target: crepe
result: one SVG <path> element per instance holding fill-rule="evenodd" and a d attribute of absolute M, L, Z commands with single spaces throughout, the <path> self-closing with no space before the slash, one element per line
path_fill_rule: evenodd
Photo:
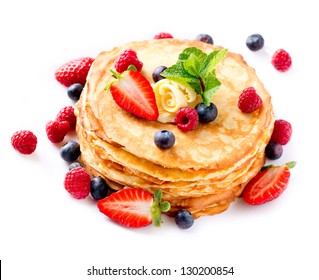
<path fill-rule="evenodd" d="M 175 124 L 144 120 L 135 116 L 124 110 L 115 103 L 111 94 L 104 87 L 114 79 L 109 69 L 114 69 L 114 62 L 124 50 L 133 49 L 143 63 L 142 74 L 153 84 L 152 73 L 156 67 L 163 65 L 168 67 L 176 63 L 179 55 L 185 48 L 196 47 L 209 54 L 220 47 L 197 41 L 170 39 L 135 41 L 99 54 L 91 67 L 85 87 L 75 108 L 77 119 L 77 133 L 81 149 L 81 160 L 85 167 L 95 176 L 99 175 L 106 179 L 110 186 L 116 190 L 125 187 L 133 187 L 146 189 L 153 193 L 158 189 L 162 190 L 164 199 L 169 201 L 172 207 L 169 214 L 173 215 L 179 209 L 187 209 L 193 213 L 194 217 L 219 213 L 227 209 L 231 202 L 239 196 L 247 182 L 258 173 L 265 160 L 264 151 L 273 130 L 274 119 L 270 95 L 258 78 L 254 69 L 248 66 L 241 55 L 229 52 L 216 69 L 216 74 L 222 85 L 211 101 L 218 107 L 218 116 L 214 121 L 207 124 L 201 124 L 193 131 L 183 132 L 177 128 Z M 262 106 L 252 113 L 246 114 L 241 112 L 237 103 L 242 90 L 253 85 L 263 102 Z M 175 145 L 167 150 L 159 149 L 154 143 L 154 133 L 162 128 L 174 132 L 176 140 Z"/>

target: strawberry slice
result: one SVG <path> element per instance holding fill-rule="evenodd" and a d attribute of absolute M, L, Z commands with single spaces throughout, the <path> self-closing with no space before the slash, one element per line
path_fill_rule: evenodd
<path fill-rule="evenodd" d="M 160 226 L 162 222 L 161 217 L 161 212 L 167 212 L 170 208 L 170 204 L 167 202 L 161 202 L 162 198 L 161 190 L 157 190 L 153 196 L 151 193 L 146 190 L 135 188 L 126 188 L 112 194 L 105 198 L 98 201 L 97 205 L 100 211 L 108 217 L 122 225 L 135 228 L 142 227 L 149 225 L 152 223 L 156 226 Z"/>
<path fill-rule="evenodd" d="M 280 196 L 287 186 L 290 178 L 290 172 L 289 168 L 295 167 L 295 162 L 290 162 L 285 165 L 279 166 L 270 165 L 264 169 L 253 178 L 246 186 L 242 194 L 243 199 L 249 204 L 254 205 L 259 205 L 270 201 Z"/>
<path fill-rule="evenodd" d="M 133 70 L 128 70 L 120 74 L 111 70 L 113 74 L 117 79 L 109 84 L 106 88 L 107 91 L 109 88 L 114 100 L 120 107 L 129 112 L 139 117 L 149 120 L 156 120 L 158 117 L 158 110 L 156 102 L 155 95 L 150 83 L 140 72 Z"/>

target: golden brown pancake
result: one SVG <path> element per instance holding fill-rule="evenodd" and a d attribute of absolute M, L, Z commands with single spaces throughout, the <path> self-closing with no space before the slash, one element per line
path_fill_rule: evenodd
<path fill-rule="evenodd" d="M 229 52 L 216 69 L 216 74 L 222 85 L 211 101 L 218 107 L 218 116 L 213 122 L 206 124 L 199 124 L 195 131 L 183 132 L 177 128 L 175 124 L 144 120 L 135 116 L 124 110 L 115 103 L 111 94 L 104 87 L 114 79 L 109 69 L 114 69 L 114 62 L 125 49 L 134 49 L 144 65 L 141 73 L 153 84 L 152 73 L 156 67 L 163 65 L 168 67 L 176 63 L 180 53 L 187 47 L 196 47 L 209 54 L 220 47 L 196 41 L 168 39 L 133 42 L 101 53 L 95 60 L 91 67 L 86 84 L 75 110 L 77 118 L 77 132 L 81 148 L 81 160 L 87 169 L 95 176 L 99 175 L 106 179 L 110 186 L 115 189 L 126 187 L 144 188 L 153 193 L 158 189 L 162 190 L 164 199 L 170 201 L 172 208 L 170 214 L 181 208 L 190 210 L 195 217 L 219 213 L 227 209 L 230 203 L 238 197 L 249 180 L 257 174 L 264 163 L 265 158 L 264 151 L 273 130 L 274 119 L 270 95 L 258 78 L 253 68 L 247 65 L 241 55 Z M 238 98 L 242 90 L 250 86 L 254 87 L 263 101 L 262 106 L 252 113 L 242 113 L 237 105 Z M 166 129 L 174 133 L 176 140 L 175 145 L 168 150 L 159 149 L 154 143 L 155 131 Z"/>

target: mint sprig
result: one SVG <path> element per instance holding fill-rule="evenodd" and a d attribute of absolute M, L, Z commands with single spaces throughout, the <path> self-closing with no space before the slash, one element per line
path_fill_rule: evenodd
<path fill-rule="evenodd" d="M 177 63 L 166 69 L 160 75 L 168 79 L 173 80 L 179 83 L 189 84 L 194 90 L 197 94 L 201 95 L 203 102 L 207 105 L 209 105 L 213 96 L 217 92 L 221 85 L 221 83 L 216 76 L 215 69 L 218 63 L 222 61 L 228 51 L 227 49 L 220 49 L 207 54 L 195 47 L 186 48 L 179 56 Z"/>

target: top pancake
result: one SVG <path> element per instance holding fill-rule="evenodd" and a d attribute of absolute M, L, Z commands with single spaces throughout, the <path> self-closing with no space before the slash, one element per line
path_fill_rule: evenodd
<path fill-rule="evenodd" d="M 109 69 L 114 69 L 114 62 L 124 50 L 129 49 L 135 50 L 139 59 L 144 63 L 141 73 L 153 84 L 152 75 L 155 68 L 161 65 L 168 67 L 176 63 L 179 55 L 185 48 L 194 46 L 209 54 L 220 47 L 196 41 L 169 39 L 162 39 L 127 43 L 127 44 L 102 53 L 96 58 L 90 70 L 82 99 L 84 106 L 89 106 L 95 122 L 91 122 L 91 128 L 93 132 L 107 142 L 130 153 L 135 156 L 167 168 L 178 168 L 183 170 L 190 169 L 194 170 L 205 169 L 223 169 L 234 165 L 248 154 L 256 145 L 260 145 L 261 138 L 264 143 L 269 140 L 262 137 L 265 129 L 271 129 L 273 122 L 269 123 L 269 112 L 272 112 L 271 100 L 270 96 L 257 76 L 254 69 L 248 66 L 240 55 L 228 52 L 225 58 L 216 68 L 216 74 L 222 85 L 211 101 L 218 107 L 218 115 L 215 121 L 208 124 L 201 124 L 194 130 L 186 133 L 179 130 L 176 125 L 144 120 L 136 117 L 119 107 L 114 101 L 111 94 L 103 89 L 107 84 L 114 79 Z M 253 113 L 247 114 L 241 112 L 237 107 L 238 98 L 242 90 L 250 86 L 254 87 L 263 101 L 263 105 Z M 165 129 L 172 131 L 176 138 L 175 146 L 167 150 L 159 149 L 154 143 L 154 132 Z"/>

